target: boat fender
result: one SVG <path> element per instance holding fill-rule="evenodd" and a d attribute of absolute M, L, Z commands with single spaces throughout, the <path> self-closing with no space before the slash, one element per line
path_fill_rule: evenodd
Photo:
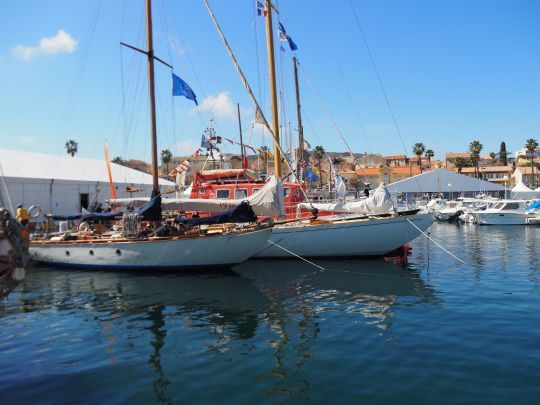
<path fill-rule="evenodd" d="M 85 234 L 90 232 L 90 227 L 88 223 L 87 222 L 83 222 L 79 225 L 78 229 L 79 233 L 83 233 Z"/>
<path fill-rule="evenodd" d="M 28 213 L 31 218 L 36 218 L 41 215 L 41 213 L 42 211 L 40 206 L 38 205 L 33 205 L 29 208 Z"/>

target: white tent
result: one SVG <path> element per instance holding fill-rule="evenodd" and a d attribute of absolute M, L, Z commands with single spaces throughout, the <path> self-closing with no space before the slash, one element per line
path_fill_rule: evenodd
<path fill-rule="evenodd" d="M 513 187 L 511 191 L 512 199 L 527 199 L 538 198 L 539 193 L 535 190 L 533 190 L 528 187 L 522 182 L 520 181 Z"/>
<path fill-rule="evenodd" d="M 63 215 L 81 212 L 81 207 L 92 203 L 94 199 L 99 202 L 104 202 L 111 197 L 108 174 L 105 161 L 78 157 L 72 157 L 68 155 L 59 156 L 40 153 L 0 149 L 0 204 L 10 209 L 21 203 L 27 208 L 32 205 L 39 205 L 44 213 Z M 152 175 L 116 164 L 111 163 L 111 170 L 117 197 L 140 196 L 150 195 L 152 187 Z M 174 187 L 174 183 L 160 178 L 160 185 L 162 189 Z M 134 193 L 127 190 L 139 190 Z"/>
<path fill-rule="evenodd" d="M 504 194 L 506 187 L 487 181 L 481 180 L 444 169 L 436 169 L 409 178 L 398 181 L 388 185 L 388 190 L 392 193 L 415 193 L 419 194 L 426 193 L 454 193 L 456 196 L 462 193 L 467 194 L 490 193 L 497 193 Z"/>

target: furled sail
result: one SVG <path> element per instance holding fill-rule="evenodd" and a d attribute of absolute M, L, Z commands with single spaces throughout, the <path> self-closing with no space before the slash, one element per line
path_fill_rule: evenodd
<path fill-rule="evenodd" d="M 350 213 L 370 215 L 381 215 L 394 213 L 394 205 L 391 199 L 391 195 L 387 189 L 385 183 L 381 183 L 371 196 L 365 199 L 351 202 L 340 201 L 335 203 L 314 203 L 313 206 L 321 212 L 323 211 L 337 213 Z M 308 210 L 311 208 L 310 204 L 302 203 L 298 207 Z"/>
<path fill-rule="evenodd" d="M 276 176 L 271 176 L 262 188 L 251 196 L 243 199 L 190 199 L 186 198 L 174 199 L 163 198 L 161 206 L 163 210 L 172 210 L 193 211 L 210 212 L 215 213 L 227 211 L 239 205 L 244 201 L 248 201 L 257 216 L 284 216 L 284 195 L 282 182 L 277 180 Z M 121 199 L 112 199 L 107 201 L 113 205 L 123 207 L 131 206 L 138 207 L 148 202 L 149 198 L 123 198 Z"/>

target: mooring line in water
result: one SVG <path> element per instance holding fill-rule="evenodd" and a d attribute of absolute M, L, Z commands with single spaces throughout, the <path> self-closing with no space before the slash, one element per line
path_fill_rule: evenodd
<path fill-rule="evenodd" d="M 323 271 L 327 270 L 325 268 L 314 263 L 304 258 L 299 255 L 292 252 L 285 248 L 270 240 L 267 240 L 267 242 L 268 242 L 279 248 L 296 257 L 318 268 Z"/>
<path fill-rule="evenodd" d="M 429 240 L 439 247 L 444 251 L 457 260 L 463 264 L 465 264 L 465 262 L 464 261 L 453 254 L 438 243 L 427 234 L 418 227 L 411 221 L 407 218 L 405 217 L 406 220 L 415 228 L 420 232 Z"/>

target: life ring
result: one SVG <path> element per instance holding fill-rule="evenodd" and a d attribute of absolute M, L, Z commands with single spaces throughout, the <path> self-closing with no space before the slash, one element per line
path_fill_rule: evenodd
<path fill-rule="evenodd" d="M 83 233 L 85 234 L 90 232 L 90 227 L 88 223 L 87 222 L 83 222 L 79 225 L 78 229 L 79 233 Z"/>
<path fill-rule="evenodd" d="M 28 213 L 31 218 L 36 218 L 41 215 L 41 213 L 42 211 L 40 206 L 38 205 L 33 205 L 29 208 Z"/>

